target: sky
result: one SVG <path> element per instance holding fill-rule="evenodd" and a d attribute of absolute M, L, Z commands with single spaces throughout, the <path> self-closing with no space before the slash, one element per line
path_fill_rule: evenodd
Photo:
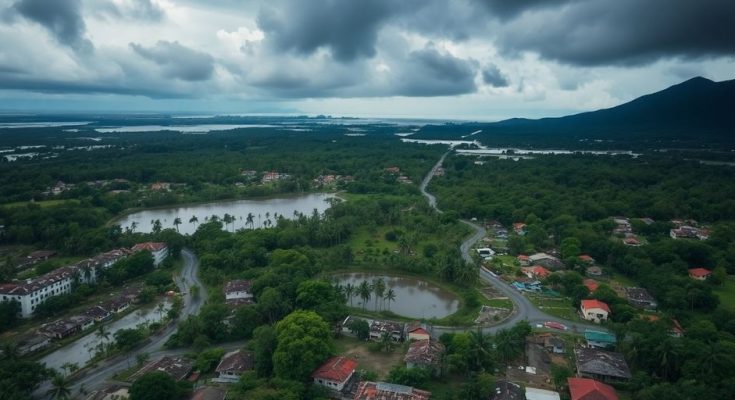
<path fill-rule="evenodd" d="M 321 114 L 340 116 L 447 118 L 477 120 L 553 116 L 610 107 L 699 75 L 716 81 L 735 79 L 735 0 L 248 0 L 0 0 L 0 111 L 50 111 Z"/>

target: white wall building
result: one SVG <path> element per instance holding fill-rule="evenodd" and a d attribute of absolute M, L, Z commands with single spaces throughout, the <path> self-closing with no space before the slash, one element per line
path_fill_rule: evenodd
<path fill-rule="evenodd" d="M 158 266 L 168 257 L 169 253 L 168 247 L 165 243 L 155 242 L 146 242 L 144 243 L 140 243 L 133 246 L 132 251 L 134 252 L 146 250 L 150 251 L 154 259 L 154 266 Z"/>

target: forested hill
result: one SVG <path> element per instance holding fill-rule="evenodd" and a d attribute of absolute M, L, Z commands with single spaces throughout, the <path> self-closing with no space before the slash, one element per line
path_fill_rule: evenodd
<path fill-rule="evenodd" d="M 716 82 L 700 77 L 696 77 L 658 92 L 640 97 L 634 100 L 612 108 L 555 118 L 546 118 L 534 120 L 516 118 L 488 124 L 471 124 L 466 128 L 482 130 L 480 134 L 476 135 L 478 139 L 511 135 L 523 137 L 553 136 L 559 140 L 563 135 L 580 139 L 585 138 L 620 140 L 641 139 L 669 139 L 684 141 L 710 139 L 720 142 L 729 142 L 735 140 L 735 117 L 732 112 L 735 101 L 735 80 Z M 441 136 L 440 131 L 446 134 L 456 129 L 434 126 L 422 130 L 425 136 Z"/>

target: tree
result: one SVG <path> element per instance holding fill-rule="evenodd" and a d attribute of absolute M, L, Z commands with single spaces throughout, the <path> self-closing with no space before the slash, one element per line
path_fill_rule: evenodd
<path fill-rule="evenodd" d="M 182 223 L 181 218 L 177 217 L 173 220 L 173 224 L 175 227 L 177 232 L 179 232 L 179 225 L 183 224 Z"/>
<path fill-rule="evenodd" d="M 246 220 L 246 224 L 250 225 L 251 229 L 254 229 L 254 216 L 253 214 L 249 212 L 247 215 Z M 269 214 L 270 213 L 266 213 L 267 218 Z"/>
<path fill-rule="evenodd" d="M 370 284 L 366 281 L 362 281 L 357 290 L 360 297 L 363 300 L 362 305 L 364 311 L 367 303 L 370 299 L 372 290 L 371 289 Z"/>
<path fill-rule="evenodd" d="M 51 380 L 52 388 L 47 391 L 48 396 L 53 399 L 65 400 L 70 398 L 71 394 L 70 384 L 63 375 L 59 374 L 55 374 Z"/>
<path fill-rule="evenodd" d="M 348 300 L 349 300 L 350 306 L 351 308 L 352 306 L 353 294 L 354 296 L 356 289 L 356 288 L 353 284 L 349 283 L 347 283 L 344 288 L 344 293 Z"/>
<path fill-rule="evenodd" d="M 144 375 L 133 383 L 129 391 L 130 400 L 177 400 L 179 396 L 176 383 L 172 377 L 164 372 L 156 371 Z"/>
<path fill-rule="evenodd" d="M 133 348 L 144 340 L 145 338 L 144 334 L 138 329 L 132 329 L 120 329 L 114 333 L 115 342 L 117 347 L 125 351 L 127 351 Z"/>
<path fill-rule="evenodd" d="M 329 356 L 333 353 L 334 349 L 328 324 L 315 312 L 299 310 L 288 315 L 276 325 L 277 340 L 278 344 L 273 355 L 274 373 L 280 378 L 302 381 Z"/>
<path fill-rule="evenodd" d="M 476 374 L 472 373 L 466 382 L 462 385 L 461 392 L 461 399 L 488 399 L 492 393 L 495 387 L 495 380 L 494 376 L 488 373 L 482 373 Z"/>
<path fill-rule="evenodd" d="M 4 331 L 12 327 L 17 323 L 18 319 L 18 315 L 21 310 L 21 306 L 19 302 L 15 300 L 0 302 L 0 332 Z"/>
<path fill-rule="evenodd" d="M 557 390 L 562 390 L 566 386 L 567 382 L 567 378 L 573 376 L 573 373 L 567 366 L 563 365 L 551 364 L 551 374 L 552 380 Z"/>
<path fill-rule="evenodd" d="M 236 310 L 231 325 L 231 336 L 235 339 L 248 339 L 252 337 L 254 331 L 262 322 L 262 318 L 257 312 L 254 307 L 241 307 Z"/>
<path fill-rule="evenodd" d="M 373 282 L 372 286 L 375 294 L 375 310 L 377 311 L 379 310 L 378 303 L 379 300 L 383 300 L 385 289 L 385 283 L 383 279 L 381 278 L 376 278 Z"/>
<path fill-rule="evenodd" d="M 203 351 L 198 354 L 196 360 L 194 364 L 194 369 L 199 371 L 203 373 L 207 373 L 212 371 L 217 365 L 222 357 L 224 356 L 225 352 L 222 348 L 214 348 Z"/>
<path fill-rule="evenodd" d="M 196 215 L 194 215 L 189 219 L 189 223 L 198 224 L 198 219 Z"/>
<path fill-rule="evenodd" d="M 152 232 L 155 234 L 160 234 L 162 230 L 162 224 L 159 218 L 151 221 L 152 228 Z"/>
<path fill-rule="evenodd" d="M 347 327 L 358 339 L 363 340 L 368 340 L 370 332 L 370 328 L 369 323 L 365 320 L 357 318 L 353 318 L 350 322 Z"/>
<path fill-rule="evenodd" d="M 393 368 L 390 371 L 387 378 L 388 382 L 415 387 L 424 387 L 431 378 L 431 371 L 427 369 L 418 367 L 414 368 L 408 368 L 403 365 L 398 365 Z"/>
<path fill-rule="evenodd" d="M 252 347 L 254 351 L 255 366 L 255 370 L 258 376 L 262 378 L 271 376 L 273 368 L 273 354 L 278 343 L 277 340 L 276 331 L 272 326 L 266 325 L 261 325 L 254 330 L 253 334 Z"/>
<path fill-rule="evenodd" d="M 385 296 L 385 300 L 387 300 L 388 304 L 388 310 L 390 310 L 390 303 L 396 299 L 396 295 L 395 291 L 391 288 L 389 288 L 386 293 Z"/>

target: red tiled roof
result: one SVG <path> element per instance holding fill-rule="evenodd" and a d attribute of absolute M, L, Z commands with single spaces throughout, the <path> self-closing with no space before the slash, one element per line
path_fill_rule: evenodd
<path fill-rule="evenodd" d="M 689 275 L 697 277 L 705 277 L 710 275 L 711 271 L 707 269 L 703 268 L 692 268 L 694 269 L 689 269 Z"/>
<path fill-rule="evenodd" d="M 145 243 L 140 243 L 133 246 L 131 250 L 136 251 L 147 250 L 152 252 L 154 251 L 158 251 L 163 249 L 167 247 L 165 243 L 151 242 L 143 242 Z"/>
<path fill-rule="evenodd" d="M 590 292 L 593 292 L 597 290 L 599 286 L 598 282 L 592 279 L 584 279 L 583 281 L 583 285 L 587 287 Z"/>
<path fill-rule="evenodd" d="M 527 255 L 520 255 L 516 257 L 518 258 L 516 259 L 521 260 L 527 260 L 525 261 L 529 260 L 529 256 Z"/>
<path fill-rule="evenodd" d="M 582 261 L 589 262 L 594 260 L 591 256 L 587 255 L 580 255 L 578 258 Z"/>
<path fill-rule="evenodd" d="M 252 286 L 252 280 L 234 280 L 228 282 L 225 286 L 225 293 L 246 292 L 250 293 Z"/>
<path fill-rule="evenodd" d="M 334 357 L 330 359 L 312 373 L 312 377 L 339 382 L 343 382 L 348 379 L 357 367 L 357 363 L 353 360 L 341 356 L 339 357 Z"/>
<path fill-rule="evenodd" d="M 590 299 L 592 300 L 582 300 L 581 303 L 582 308 L 587 309 L 597 308 L 602 309 L 608 312 L 609 313 L 611 312 L 609 306 L 605 303 L 601 301 L 594 299 Z"/>
<path fill-rule="evenodd" d="M 592 379 L 582 378 L 568 378 L 568 382 L 572 400 L 618 400 L 618 397 L 614 388 L 610 386 Z"/>
<path fill-rule="evenodd" d="M 428 332 L 424 329 L 421 327 L 416 327 L 409 330 L 409 333 L 412 333 L 422 335 L 429 335 L 429 332 Z"/>

